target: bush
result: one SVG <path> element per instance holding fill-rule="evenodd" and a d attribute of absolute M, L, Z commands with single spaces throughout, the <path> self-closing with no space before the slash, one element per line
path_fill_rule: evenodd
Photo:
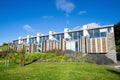
<path fill-rule="evenodd" d="M 68 59 L 67 62 L 72 62 L 72 59 Z"/>
<path fill-rule="evenodd" d="M 0 64 L 4 64 L 5 63 L 5 59 L 1 58 L 0 59 Z"/>
<path fill-rule="evenodd" d="M 74 62 L 84 62 L 85 59 L 83 58 L 85 58 L 83 54 L 78 53 L 75 53 L 71 54 L 65 54 L 67 58 L 67 60 L 70 59 Z"/>
<path fill-rule="evenodd" d="M 45 53 L 50 53 L 58 55 L 56 56 L 64 55 L 64 51 L 56 49 L 48 51 Z"/>
<path fill-rule="evenodd" d="M 29 53 L 25 54 L 25 62 L 28 63 L 34 62 L 38 60 L 39 58 L 40 60 L 41 54 L 42 53 Z"/>
<path fill-rule="evenodd" d="M 9 60 L 10 63 L 17 63 L 17 62 L 21 60 L 19 60 L 20 58 L 18 53 L 14 53 L 10 52 L 12 53 L 7 54 L 4 59 L 7 60 Z"/>

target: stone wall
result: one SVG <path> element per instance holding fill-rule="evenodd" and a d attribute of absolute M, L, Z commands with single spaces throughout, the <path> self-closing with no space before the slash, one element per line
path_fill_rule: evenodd
<path fill-rule="evenodd" d="M 117 62 L 116 55 L 115 42 L 114 33 L 110 33 L 108 34 L 107 35 L 107 44 L 108 50 L 108 54 L 106 54 L 106 56 L 113 60 L 116 64 Z"/>

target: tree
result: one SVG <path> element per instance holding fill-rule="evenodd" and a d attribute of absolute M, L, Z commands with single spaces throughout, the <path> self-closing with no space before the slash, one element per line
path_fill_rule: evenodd
<path fill-rule="evenodd" d="M 25 46 L 23 44 L 22 47 L 20 51 L 21 64 L 21 66 L 24 66 L 25 64 L 25 54 L 26 50 L 25 52 Z"/>
<path fill-rule="evenodd" d="M 115 38 L 116 47 L 116 51 L 119 52 L 120 52 L 120 22 L 118 22 L 118 23 L 114 25 Z"/>
<path fill-rule="evenodd" d="M 8 47 L 8 43 L 4 42 L 1 47 L 2 51 L 7 51 Z"/>

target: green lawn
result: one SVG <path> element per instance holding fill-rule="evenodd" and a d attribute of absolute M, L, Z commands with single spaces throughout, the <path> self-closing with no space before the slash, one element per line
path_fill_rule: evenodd
<path fill-rule="evenodd" d="M 8 67 L 4 67 L 3 65 L 0 65 L 0 80 L 120 80 L 120 70 L 108 68 L 107 67 L 94 64 L 78 63 L 60 63 L 62 64 L 58 63 L 35 63 L 27 65 L 23 67 L 22 67 L 19 65 L 12 65 Z"/>

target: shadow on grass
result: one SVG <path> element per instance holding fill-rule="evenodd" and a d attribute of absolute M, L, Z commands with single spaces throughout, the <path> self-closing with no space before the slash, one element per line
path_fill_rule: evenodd
<path fill-rule="evenodd" d="M 34 60 L 31 62 L 23 64 L 25 65 L 25 66 L 33 63 L 37 61 L 38 60 Z"/>
<path fill-rule="evenodd" d="M 107 69 L 107 71 L 117 75 L 120 77 L 120 71 L 113 70 L 109 69 Z"/>

